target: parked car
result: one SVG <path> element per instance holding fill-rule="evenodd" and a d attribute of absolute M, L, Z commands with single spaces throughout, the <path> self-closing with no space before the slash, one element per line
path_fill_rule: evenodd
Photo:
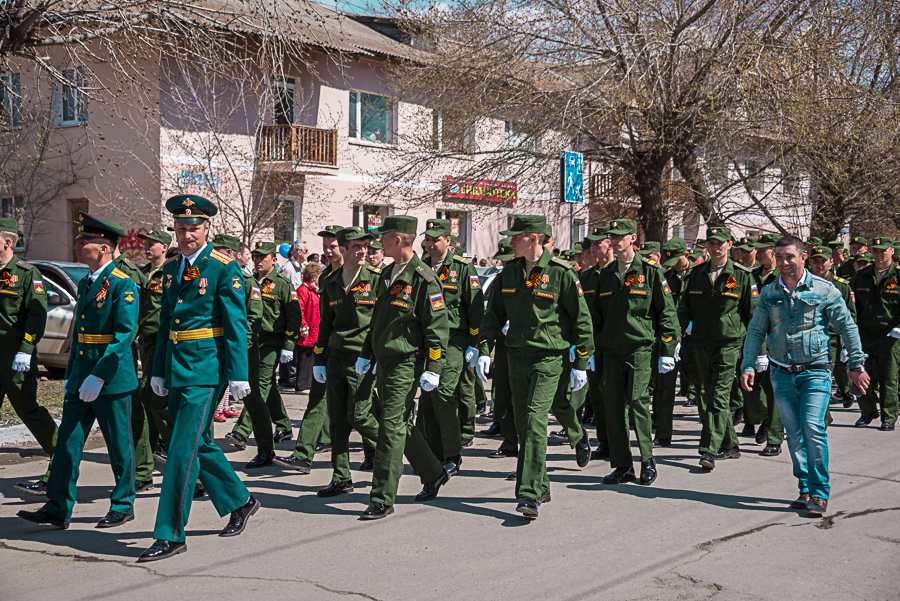
<path fill-rule="evenodd" d="M 71 344 L 76 309 L 77 287 L 79 281 L 89 274 L 89 269 L 85 264 L 55 261 L 35 260 L 27 260 L 39 269 L 43 277 L 48 304 L 48 315 L 44 334 L 38 345 L 38 362 L 52 374 L 61 377 L 67 365 L 69 351 Z"/>

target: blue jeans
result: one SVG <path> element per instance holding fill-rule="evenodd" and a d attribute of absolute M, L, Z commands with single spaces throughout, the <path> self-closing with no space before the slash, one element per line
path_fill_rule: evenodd
<path fill-rule="evenodd" d="M 828 468 L 828 451 L 827 436 L 824 422 L 831 392 L 831 373 L 826 370 L 810 370 L 798 373 L 789 373 L 773 365 L 771 369 L 771 380 L 777 404 L 785 427 L 788 446 L 792 457 L 794 475 L 798 480 L 800 493 L 807 493 L 813 497 L 828 499 L 830 488 Z"/>

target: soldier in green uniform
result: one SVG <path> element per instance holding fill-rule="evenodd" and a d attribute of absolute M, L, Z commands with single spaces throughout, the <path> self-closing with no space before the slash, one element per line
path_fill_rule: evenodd
<path fill-rule="evenodd" d="M 612 472 L 603 479 L 604 484 L 618 484 L 635 480 L 630 440 L 629 415 L 633 417 L 635 433 L 640 450 L 641 469 L 640 484 L 651 485 L 657 477 L 656 463 L 652 455 L 652 429 L 650 411 L 649 381 L 653 368 L 664 374 L 676 369 L 675 355 L 680 338 L 670 289 L 661 269 L 653 262 L 640 258 L 634 251 L 637 223 L 629 218 L 610 221 L 608 233 L 616 259 L 601 270 L 597 283 L 595 301 L 600 331 L 599 342 L 604 358 L 605 397 Z M 658 365 L 651 365 L 653 345 L 661 342 Z"/>
<path fill-rule="evenodd" d="M 880 400 L 881 431 L 894 431 L 898 413 L 898 378 L 900 374 L 900 276 L 900 269 L 891 261 L 894 252 L 893 239 L 886 237 L 873 237 L 871 247 L 873 263 L 857 272 L 851 283 L 857 311 L 857 322 L 863 349 L 867 353 L 866 368 L 877 385 L 870 386 L 865 395 L 858 399 L 861 415 L 855 425 L 860 428 L 869 425 L 873 419 L 879 416 L 878 404 Z"/>
<path fill-rule="evenodd" d="M 451 476 L 457 474 L 461 465 L 462 438 L 471 441 L 474 435 L 476 414 L 474 390 L 464 392 L 461 398 L 457 400 L 457 388 L 460 377 L 467 364 L 474 365 L 478 355 L 478 334 L 484 311 L 483 293 L 477 273 L 470 260 L 454 253 L 450 247 L 450 221 L 445 219 L 428 219 L 424 234 L 427 256 L 423 263 L 435 272 L 441 285 L 450 333 L 446 346 L 439 386 L 431 391 L 423 391 L 419 401 L 419 417 L 422 423 L 426 440 L 433 453 L 440 459 Z M 465 423 L 465 433 L 461 430 Z"/>
<path fill-rule="evenodd" d="M 711 227 L 706 230 L 707 249 L 709 260 L 691 273 L 681 297 L 678 312 L 681 327 L 684 332 L 690 327 L 703 388 L 700 407 L 702 429 L 699 451 L 701 455 L 700 466 L 707 470 L 715 469 L 715 459 L 740 458 L 740 450 L 729 406 L 729 397 L 747 325 L 750 321 L 758 294 L 758 288 L 751 273 L 738 267 L 727 257 L 731 244 L 731 231 L 725 227 Z"/>
<path fill-rule="evenodd" d="M 489 458 L 518 457 L 518 438 L 512 402 L 512 391 L 510 386 L 508 352 L 506 344 L 506 332 L 508 327 L 506 323 L 495 338 L 493 365 L 491 373 L 491 409 L 493 413 L 493 419 L 497 426 L 499 433 L 503 439 L 499 448 L 489 454 Z M 504 267 L 516 257 L 510 245 L 511 239 L 507 237 L 498 242 L 498 251 L 491 258 L 501 262 Z M 491 294 L 499 293 L 499 289 L 494 285 Z"/>
<path fill-rule="evenodd" d="M 259 395 L 268 409 L 268 419 L 275 422 L 274 442 L 292 439 L 292 425 L 277 385 L 278 363 L 288 363 L 293 360 L 293 350 L 299 338 L 302 316 L 296 291 L 288 281 L 279 275 L 276 269 L 275 255 L 277 248 L 275 242 L 256 242 L 253 252 L 253 259 L 258 280 L 263 307 L 259 333 Z M 254 423 L 262 430 L 266 417 L 253 401 L 245 403 L 241 416 L 230 434 L 225 436 L 235 447 L 246 442 Z M 255 458 L 245 466 L 250 469 L 271 465 L 275 457 L 273 444 L 269 443 L 267 435 Z M 251 417 L 250 412 L 256 412 L 257 416 Z"/>
<path fill-rule="evenodd" d="M 367 260 L 370 266 L 377 269 L 382 269 L 384 261 L 384 251 L 380 242 L 373 240 L 369 242 Z"/>
<path fill-rule="evenodd" d="M 326 399 L 327 393 L 327 385 L 313 378 L 306 407 L 298 433 L 295 449 L 291 456 L 274 458 L 274 464 L 296 471 L 303 476 L 310 473 L 312 461 L 316 452 L 332 449 L 330 433 L 331 429 Z M 332 273 L 341 271 L 343 260 L 335 234 L 343 228 L 338 225 L 328 225 L 317 234 L 322 238 L 323 258 L 328 265 L 318 279 L 323 283 Z M 280 441 L 276 436 L 276 442 Z"/>
<path fill-rule="evenodd" d="M 372 407 L 375 376 L 369 373 L 361 375 L 356 373 L 355 364 L 369 329 L 375 304 L 381 270 L 367 264 L 367 245 L 374 237 L 359 226 L 338 229 L 336 238 L 343 257 L 343 266 L 320 282 L 320 317 L 318 338 L 313 350 L 314 360 L 313 375 L 318 382 L 326 384 L 328 409 L 332 431 L 332 481 L 327 487 L 317 492 L 318 497 L 329 497 L 351 492 L 353 487 L 349 463 L 349 438 L 352 429 L 356 429 L 365 440 L 376 440 L 378 436 L 378 422 Z M 300 461 L 291 456 L 290 460 Z"/>
<path fill-rule="evenodd" d="M 174 215 L 176 239 L 182 255 L 166 265 L 163 272 L 163 295 L 151 386 L 159 396 L 169 393 L 169 410 L 173 425 L 172 437 L 162 484 L 153 536 L 156 541 L 139 557 L 138 562 L 161 560 L 186 551 L 185 530 L 192 504 L 194 484 L 199 477 L 220 516 L 231 515 L 219 536 L 235 536 L 243 532 L 248 520 L 261 505 L 247 490 L 211 436 L 213 412 L 227 382 L 234 398 L 242 400 L 250 393 L 246 349 L 247 323 L 244 281 L 238 262 L 214 250 L 208 242 L 209 218 L 217 214 L 217 206 L 200 196 L 180 195 L 169 198 L 165 208 Z"/>
<path fill-rule="evenodd" d="M 151 230 L 137 235 L 144 240 L 144 254 L 149 262 L 140 269 L 145 281 L 141 289 L 138 328 L 138 351 L 142 368 L 139 391 L 136 396 L 138 401 L 133 405 L 143 407 L 143 413 L 136 410 L 132 417 L 132 427 L 135 443 L 136 467 L 136 493 L 153 487 L 152 476 L 154 458 L 159 456 L 160 449 L 167 449 L 171 436 L 171 426 L 167 410 L 168 398 L 154 395 L 150 385 L 150 381 L 156 344 L 162 295 L 162 269 L 166 261 L 166 253 L 171 243 L 171 236 L 164 231 Z"/>
<path fill-rule="evenodd" d="M 844 245 L 842 241 L 838 240 L 838 241 L 829 241 L 826 246 L 830 249 L 831 253 L 832 263 L 831 270 L 832 274 L 837 275 L 837 272 L 844 263 L 845 262 Z"/>
<path fill-rule="evenodd" d="M 587 364 L 594 351 L 591 319 L 577 275 L 571 265 L 555 257 L 544 246 L 552 231 L 544 216 L 525 215 L 516 217 L 510 229 L 500 233 L 511 237 L 511 246 L 516 256 L 496 278 L 483 324 L 477 374 L 484 381 L 490 364 L 490 348 L 509 321 L 506 337 L 513 408 L 519 441 L 516 481 L 517 511 L 529 519 L 537 518 L 540 504 L 550 502 L 550 487 L 546 464 L 548 414 L 564 370 L 565 360 L 574 341 L 576 349 L 568 384 L 575 391 L 587 385 Z"/>
<path fill-rule="evenodd" d="M 738 361 L 734 381 L 733 379 L 730 395 L 730 409 L 732 413 L 733 426 L 737 427 L 743 420 L 744 426 L 739 436 L 752 436 L 756 434 L 754 421 L 745 419 L 747 397 L 750 395 L 744 391 L 739 382 L 740 361 Z M 756 260 L 757 251 L 756 240 L 750 237 L 744 236 L 732 244 L 732 252 L 735 268 L 746 271 L 751 272 L 759 266 Z M 757 399 L 757 407 L 764 403 L 758 400 L 759 388 L 755 388 Z M 760 368 L 766 359 L 763 351 L 760 358 Z M 751 403 L 755 402 L 751 399 Z"/>
<path fill-rule="evenodd" d="M 362 515 L 362 519 L 381 519 L 392 513 L 402 468 L 404 454 L 424 485 L 422 492 L 415 497 L 418 502 L 436 498 L 440 488 L 450 477 L 430 448 L 421 432 L 413 423 L 414 397 L 419 384 L 424 392 L 433 391 L 439 384 L 449 332 L 448 318 L 440 280 L 416 255 L 413 246 L 417 230 L 417 219 L 410 216 L 390 216 L 385 218 L 383 226 L 371 232 L 380 236 L 385 255 L 393 259 L 393 265 L 381 273 L 370 328 L 355 366 L 356 372 L 361 375 L 368 372 L 374 359 L 377 363 L 376 385 L 378 389 L 382 412 L 377 441 L 370 504 Z"/>
<path fill-rule="evenodd" d="M 0 223 L 0 342 L 0 404 L 7 396 L 16 413 L 48 455 L 52 457 L 57 435 L 57 426 L 46 408 L 39 405 L 36 400 L 38 367 L 37 362 L 37 345 L 44 333 L 47 311 L 47 298 L 43 278 L 37 268 L 15 256 L 13 251 L 18 240 L 18 221 L 12 218 L 1 218 Z M 34 482 L 22 482 L 15 485 L 15 490 L 37 497 L 46 493 L 47 472 L 42 480 Z"/>
<path fill-rule="evenodd" d="M 595 349 L 593 360 L 588 363 L 588 394 L 593 412 L 595 434 L 598 441 L 597 447 L 591 454 L 591 460 L 608 460 L 610 456 L 609 451 L 609 439 L 607 425 L 606 407 L 604 402 L 605 390 L 603 383 L 603 355 L 599 343 L 600 329 L 600 317 L 597 312 L 596 299 L 597 282 L 601 271 L 614 259 L 610 256 L 610 244 L 607 226 L 595 227 L 591 235 L 586 236 L 585 242 L 590 244 L 590 251 L 596 263 L 581 272 L 579 276 L 586 304 L 590 313 L 593 328 Z"/>
<path fill-rule="evenodd" d="M 378 270 L 382 269 L 384 262 L 384 253 L 382 245 L 377 241 L 373 240 L 369 242 L 367 260 L 370 266 Z M 371 471 L 374 467 L 375 440 L 363 437 L 363 444 L 364 458 L 358 469 L 362 471 Z M 372 409 L 377 421 L 380 419 L 380 402 L 378 401 L 377 392 L 373 389 Z"/>
<path fill-rule="evenodd" d="M 834 275 L 833 270 L 833 256 L 832 249 L 823 247 L 814 247 L 810 259 L 810 272 L 814 275 L 828 281 L 839 290 L 854 322 L 857 320 L 856 304 L 853 300 L 853 294 L 849 281 Z M 829 328 L 833 380 L 837 388 L 837 398 L 841 400 L 846 408 L 852 406 L 853 398 L 849 393 L 849 375 L 847 369 L 848 354 L 843 345 L 838 331 L 832 323 Z M 825 427 L 832 422 L 830 410 L 826 410 Z"/>
<path fill-rule="evenodd" d="M 755 363 L 756 374 L 751 391 L 740 389 L 745 402 L 746 424 L 751 427 L 748 435 L 754 435 L 757 443 L 766 445 L 760 454 L 764 456 L 776 456 L 780 454 L 785 434 L 783 425 L 772 387 L 765 342 L 764 341 Z M 758 292 L 764 287 L 777 281 L 780 275 L 775 259 L 775 246 L 780 237 L 773 234 L 765 234 L 756 242 L 756 254 L 759 264 L 752 272 Z M 754 433 L 751 428 L 759 422 L 759 429 Z"/>
<path fill-rule="evenodd" d="M 657 421 L 656 435 L 653 441 L 653 447 L 667 447 L 671 445 L 673 430 L 673 422 L 678 370 L 673 370 L 658 376 L 658 382 L 653 397 L 654 411 Z M 677 307 L 687 279 L 693 267 L 688 257 L 686 244 L 683 238 L 673 238 L 665 243 L 662 248 L 662 261 L 661 266 L 665 269 L 664 276 L 672 295 L 673 306 Z M 693 350 L 692 340 L 690 336 L 683 336 L 677 359 L 683 366 L 687 364 L 691 367 L 686 370 L 689 378 L 696 378 L 696 363 L 692 356 Z"/>
<path fill-rule="evenodd" d="M 855 257 L 868 251 L 868 243 L 866 238 L 859 236 L 855 236 L 850 238 L 849 244 L 850 256 L 848 260 L 843 263 L 837 271 L 836 275 L 849 281 L 855 275 L 857 269 L 854 265 Z"/>
<path fill-rule="evenodd" d="M 250 419 L 257 446 L 257 455 L 244 467 L 253 468 L 269 464 L 269 460 L 274 454 L 274 441 L 269 409 L 261 394 L 260 375 L 260 336 L 264 315 L 264 307 L 260 285 L 256 278 L 242 273 L 244 277 L 244 295 L 247 318 L 248 381 L 250 385 L 250 392 L 243 400 L 243 405 Z M 213 237 L 212 244 L 214 250 L 234 260 L 240 251 L 240 240 L 235 236 L 220 234 Z M 242 441 L 233 432 L 225 435 L 233 445 Z M 242 436 L 244 445 L 246 445 L 246 438 Z"/>
<path fill-rule="evenodd" d="M 74 332 L 64 384 L 65 403 L 47 486 L 48 502 L 36 512 L 21 510 L 17 515 L 31 522 L 46 524 L 62 529 L 68 528 L 76 498 L 76 485 L 85 442 L 95 418 L 103 434 L 116 483 L 112 493 L 110 510 L 96 525 L 101 528 L 114 527 L 134 519 L 134 449 L 131 432 L 132 396 L 138 385 L 132 348 L 137 329 L 139 309 L 139 293 L 136 285 L 129 276 L 114 266 L 112 259 L 113 249 L 124 232 L 118 224 L 97 219 L 85 212 L 79 212 L 81 230 L 76 239 L 75 250 L 79 261 L 87 265 L 91 273 L 79 282 Z M 39 280 L 32 281 L 33 288 L 42 287 Z"/>
<path fill-rule="evenodd" d="M 646 241 L 640 245 L 638 252 L 639 255 L 658 264 L 659 264 L 662 256 L 660 243 L 656 241 Z"/>

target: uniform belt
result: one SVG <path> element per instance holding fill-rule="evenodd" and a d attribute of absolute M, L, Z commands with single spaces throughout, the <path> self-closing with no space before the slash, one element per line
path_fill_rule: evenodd
<path fill-rule="evenodd" d="M 97 334 L 99 335 L 83 334 L 79 333 L 77 336 L 77 342 L 84 344 L 111 344 L 114 340 L 114 335 L 110 334 Z"/>
<path fill-rule="evenodd" d="M 224 334 L 224 330 L 221 326 L 216 328 L 202 328 L 193 330 L 175 331 L 169 331 L 169 339 L 176 343 L 181 341 L 207 339 L 209 338 L 222 337 Z"/>
<path fill-rule="evenodd" d="M 784 366 L 773 362 L 770 364 L 781 370 L 790 373 L 800 373 L 809 370 L 822 370 L 831 371 L 832 367 L 831 363 L 824 363 L 801 365 L 794 365 Z"/>

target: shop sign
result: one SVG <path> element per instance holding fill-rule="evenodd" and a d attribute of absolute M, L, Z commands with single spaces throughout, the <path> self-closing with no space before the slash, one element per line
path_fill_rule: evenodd
<path fill-rule="evenodd" d="M 517 203 L 517 184 L 513 182 L 507 182 L 487 180 L 476 180 L 451 176 L 445 176 L 445 198 L 452 199 L 486 201 L 490 202 Z"/>

